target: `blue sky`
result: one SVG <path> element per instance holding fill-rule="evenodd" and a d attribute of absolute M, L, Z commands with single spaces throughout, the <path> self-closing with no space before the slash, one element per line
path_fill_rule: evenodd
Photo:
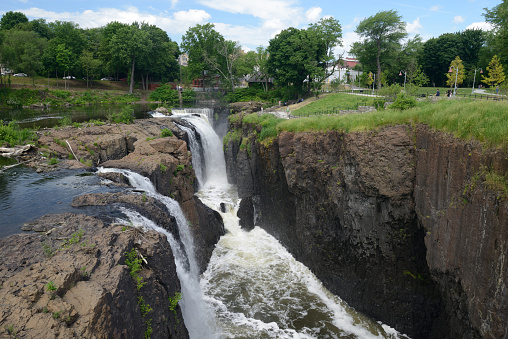
<path fill-rule="evenodd" d="M 483 16 L 484 8 L 491 8 L 499 4 L 502 0 L 457 0 L 439 1 L 435 0 L 385 1 L 364 0 L 360 1 L 326 0 L 303 1 L 293 0 L 151 0 L 146 2 L 127 0 L 72 0 L 64 1 L 42 0 L 2 0 L 0 15 L 8 11 L 22 11 L 29 19 L 44 18 L 49 22 L 55 20 L 76 22 L 83 28 L 100 27 L 112 21 L 130 23 L 134 21 L 144 21 L 166 30 L 171 39 L 179 43 L 188 28 L 198 24 L 213 23 L 218 31 L 229 40 L 239 41 L 245 50 L 254 50 L 258 45 L 268 46 L 269 40 L 282 30 L 289 27 L 304 28 L 324 17 L 331 16 L 338 20 L 342 26 L 344 47 L 338 49 L 337 54 L 349 50 L 349 45 L 358 38 L 354 31 L 358 23 L 363 19 L 384 10 L 396 10 L 401 15 L 412 38 L 417 33 L 425 40 L 446 33 L 461 31 L 472 27 L 488 29 Z"/>

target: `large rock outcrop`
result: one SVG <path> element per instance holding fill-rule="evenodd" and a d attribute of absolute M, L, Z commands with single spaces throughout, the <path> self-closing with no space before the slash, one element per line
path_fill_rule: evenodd
<path fill-rule="evenodd" d="M 324 285 L 358 310 L 386 323 L 415 338 L 446 338 L 505 337 L 508 309 L 506 292 L 507 272 L 503 257 L 506 253 L 507 202 L 486 186 L 480 166 L 502 173 L 507 172 L 506 153 L 487 152 L 480 147 L 437 132 L 432 132 L 426 127 L 393 126 L 370 132 L 344 134 L 336 132 L 282 133 L 276 138 L 261 144 L 256 139 L 257 126 L 244 124 L 237 116 L 231 120 L 230 130 L 233 135 L 225 145 L 228 179 L 238 185 L 239 196 L 253 205 L 245 204 L 239 214 L 257 215 L 257 224 L 276 237 L 299 260 L 305 264 L 323 281 Z"/>
<path fill-rule="evenodd" d="M 48 215 L 23 225 L 22 230 L 38 232 L 14 235 L 0 240 L 0 329 L 0 337 L 55 338 L 143 338 L 189 338 L 179 307 L 170 306 L 181 289 L 171 248 L 165 236 L 153 231 L 147 231 L 115 223 L 109 212 L 126 207 L 139 213 L 170 232 L 180 242 L 179 230 L 174 217 L 164 204 L 144 194 L 128 190 L 115 193 L 82 195 L 74 199 L 71 206 L 91 215 L 79 214 Z M 39 150 L 28 155 L 33 158 L 27 163 L 38 171 L 93 167 L 99 166 L 129 169 L 150 178 L 159 193 L 172 197 L 179 202 L 195 237 L 196 257 L 201 271 L 205 270 L 216 243 L 225 232 L 221 217 L 194 197 L 195 175 L 191 165 L 191 154 L 187 147 L 187 135 L 176 126 L 171 118 L 138 120 L 132 125 L 121 124 L 100 126 L 68 127 L 40 131 Z M 133 273 L 126 263 L 126 254 L 134 250 L 142 262 L 139 272 Z M 120 186 L 129 187 L 128 180 L 120 173 L 100 174 Z M 162 129 L 172 130 L 172 136 L 162 137 Z M 59 163 L 52 165 L 46 158 L 57 158 Z"/>
<path fill-rule="evenodd" d="M 46 215 L 24 226 L 26 230 L 35 229 L 41 233 L 14 235 L 0 240 L 0 256 L 2 260 L 0 272 L 2 307 L 0 313 L 1 337 L 50 338 L 140 338 L 151 331 L 152 337 L 179 338 L 188 338 L 179 306 L 174 313 L 169 310 L 169 299 L 181 290 L 172 253 L 166 238 L 153 230 L 147 232 L 124 225 L 116 225 L 100 219 L 79 214 Z M 131 276 L 129 267 L 125 264 L 126 254 L 134 249 L 146 260 L 139 274 L 145 284 L 139 289 Z M 152 309 L 143 316 L 142 304 Z M 141 203 L 139 194 L 137 198 Z"/>

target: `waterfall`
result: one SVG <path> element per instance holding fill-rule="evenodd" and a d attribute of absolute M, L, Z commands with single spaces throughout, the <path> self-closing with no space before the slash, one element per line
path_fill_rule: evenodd
<path fill-rule="evenodd" d="M 182 290 L 182 299 L 180 303 L 185 324 L 189 332 L 190 338 L 217 338 L 214 334 L 214 321 L 208 308 L 203 299 L 203 295 L 199 280 L 199 271 L 196 259 L 194 253 L 194 248 L 192 236 L 186 219 L 179 205 L 175 200 L 157 193 L 155 188 L 148 178 L 134 172 L 123 169 L 101 168 L 97 171 L 101 173 L 113 172 L 120 173 L 127 177 L 131 186 L 138 190 L 142 190 L 148 195 L 162 202 L 167 208 L 170 214 L 175 217 L 183 247 L 181 247 L 171 234 L 148 219 L 135 212 L 124 209 L 122 210 L 129 218 L 134 225 L 141 225 L 153 229 L 166 235 L 171 246 L 173 253 Z"/>
<path fill-rule="evenodd" d="M 206 300 L 214 310 L 222 338 L 335 338 L 339 337 L 376 338 L 407 338 L 390 327 L 376 322 L 355 311 L 339 298 L 328 291 L 307 267 L 297 261 L 277 240 L 257 226 L 250 232 L 243 231 L 239 225 L 239 220 L 236 214 L 239 204 L 236 187 L 227 183 L 222 142 L 207 122 L 209 111 L 199 117 L 186 114 L 179 116 L 196 127 L 196 131 L 200 133 L 201 145 L 190 145 L 191 149 L 202 147 L 206 160 L 206 172 L 210 170 L 208 166 L 214 166 L 212 175 L 206 177 L 197 195 L 203 203 L 220 213 L 228 233 L 220 239 L 213 253 L 208 266 L 201 279 L 201 286 Z M 221 212 L 220 207 L 221 203 L 227 205 L 226 212 Z M 197 138 L 189 138 L 191 143 Z"/>

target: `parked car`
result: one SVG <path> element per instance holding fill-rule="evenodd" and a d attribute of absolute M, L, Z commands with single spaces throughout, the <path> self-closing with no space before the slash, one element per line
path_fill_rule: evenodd
<path fill-rule="evenodd" d="M 115 80 L 111 77 L 105 77 L 100 80 L 102 81 L 111 81 Z"/>
<path fill-rule="evenodd" d="M 73 76 L 66 76 L 61 79 L 64 79 L 70 80 L 73 79 L 77 79 Z"/>
<path fill-rule="evenodd" d="M 5 73 L 1 72 L 1 76 L 5 76 Z"/>
<path fill-rule="evenodd" d="M 127 81 L 127 78 L 120 78 L 122 79 L 118 79 L 121 81 Z"/>
<path fill-rule="evenodd" d="M 16 77 L 27 77 L 27 74 L 23 73 L 17 73 L 12 76 Z"/>
<path fill-rule="evenodd" d="M 93 80 L 93 77 L 86 77 L 86 76 L 81 79 L 85 80 Z"/>

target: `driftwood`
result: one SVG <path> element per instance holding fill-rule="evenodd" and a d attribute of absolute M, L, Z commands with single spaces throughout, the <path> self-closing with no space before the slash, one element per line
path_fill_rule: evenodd
<path fill-rule="evenodd" d="M 0 156 L 6 157 L 10 158 L 18 156 L 34 147 L 34 145 L 30 144 L 19 147 L 11 148 L 0 148 Z"/>
<path fill-rule="evenodd" d="M 75 160 L 79 160 L 78 159 L 73 151 L 69 142 L 68 141 L 67 139 L 66 142 L 69 147 L 69 148 L 73 155 L 75 159 Z"/>

